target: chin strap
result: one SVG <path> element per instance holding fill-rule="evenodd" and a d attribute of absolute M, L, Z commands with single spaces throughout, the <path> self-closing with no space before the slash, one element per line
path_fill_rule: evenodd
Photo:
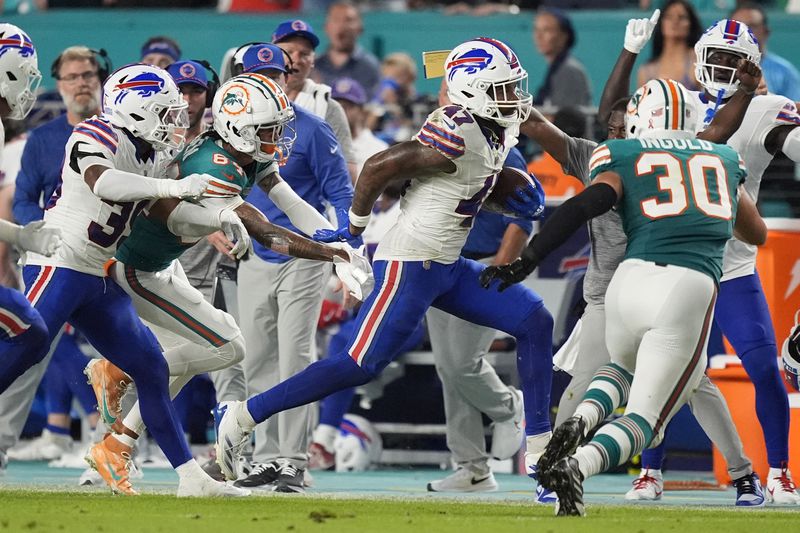
<path fill-rule="evenodd" d="M 716 100 L 714 107 L 706 110 L 706 115 L 704 121 L 704 126 L 708 126 L 713 119 L 724 97 L 724 90 L 718 90 Z"/>

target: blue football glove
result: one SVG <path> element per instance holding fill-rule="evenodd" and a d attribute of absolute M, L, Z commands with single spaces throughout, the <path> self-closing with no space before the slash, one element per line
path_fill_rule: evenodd
<path fill-rule="evenodd" d="M 506 200 L 506 207 L 512 211 L 515 216 L 528 220 L 535 220 L 541 217 L 544 211 L 545 205 L 545 199 L 544 192 L 541 186 L 528 185 L 528 186 L 517 188 L 515 194 Z"/>
<path fill-rule="evenodd" d="M 360 235 L 355 236 L 350 233 L 350 225 L 349 218 L 346 210 L 338 210 L 337 217 L 339 225 L 339 229 L 321 229 L 316 231 L 312 237 L 312 239 L 318 242 L 328 243 L 339 242 L 356 242 L 360 244 L 362 240 Z"/>

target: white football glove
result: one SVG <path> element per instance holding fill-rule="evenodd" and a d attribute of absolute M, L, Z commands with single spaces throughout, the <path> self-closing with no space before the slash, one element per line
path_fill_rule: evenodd
<path fill-rule="evenodd" d="M 45 226 L 45 221 L 39 220 L 30 223 L 21 228 L 18 235 L 17 242 L 18 246 L 26 251 L 31 251 L 38 254 L 46 256 L 52 256 L 57 250 L 61 244 L 61 229 Z"/>
<path fill-rule="evenodd" d="M 638 55 L 650 39 L 660 17 L 660 9 L 656 9 L 649 19 L 630 19 L 627 24 L 624 40 L 624 48 L 630 52 Z"/>
<path fill-rule="evenodd" d="M 333 261 L 336 273 L 339 278 L 347 288 L 353 297 L 363 302 L 367 295 L 371 293 L 375 284 L 371 265 L 368 260 L 364 255 L 365 247 L 362 245 L 359 249 L 355 249 L 349 246 L 345 248 L 350 258 L 349 262 L 343 259 L 338 256 L 334 256 Z"/>
<path fill-rule="evenodd" d="M 229 209 L 221 210 L 219 215 L 220 221 L 220 228 L 231 241 L 235 243 L 229 253 L 237 259 L 241 259 L 251 250 L 251 239 L 245 227 L 236 213 Z"/>
<path fill-rule="evenodd" d="M 181 179 L 175 180 L 164 180 L 165 183 L 162 191 L 160 191 L 159 197 L 166 198 L 177 198 L 185 200 L 196 200 L 204 196 L 209 186 L 209 181 L 213 179 L 213 176 L 206 174 L 191 174 Z"/>

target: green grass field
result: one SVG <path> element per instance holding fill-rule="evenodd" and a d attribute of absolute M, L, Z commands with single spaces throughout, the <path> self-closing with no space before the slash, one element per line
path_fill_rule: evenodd
<path fill-rule="evenodd" d="M 558 532 L 639 532 L 671 531 L 696 532 L 769 531 L 792 530 L 797 524 L 798 512 L 775 509 L 753 510 L 726 508 L 713 510 L 694 507 L 642 507 L 590 505 L 586 518 L 554 518 L 552 508 L 521 503 L 500 503 L 445 501 L 423 501 L 411 499 L 336 499 L 297 495 L 283 497 L 275 495 L 233 500 L 179 500 L 172 496 L 150 495 L 135 497 L 114 497 L 109 494 L 12 490 L 0 492 L 0 531 L 43 532 L 192 532 L 323 532 L 348 531 L 388 533 L 396 531 L 443 532 Z"/>

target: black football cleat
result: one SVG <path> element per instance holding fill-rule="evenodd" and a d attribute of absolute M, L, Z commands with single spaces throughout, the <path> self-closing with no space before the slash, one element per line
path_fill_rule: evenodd
<path fill-rule="evenodd" d="M 552 468 L 558 461 L 575 453 L 577 448 L 583 439 L 585 434 L 585 423 L 581 417 L 577 416 L 572 416 L 555 429 L 551 438 L 544 452 L 537 463 L 538 472 L 543 472 Z M 545 487 L 551 488 L 545 483 Z"/>
<path fill-rule="evenodd" d="M 546 472 L 540 472 L 540 478 L 543 484 L 557 493 L 558 499 L 555 505 L 556 516 L 585 516 L 585 511 L 583 499 L 583 476 L 579 469 L 578 461 L 573 457 L 566 457 L 557 462 L 553 467 Z"/>

